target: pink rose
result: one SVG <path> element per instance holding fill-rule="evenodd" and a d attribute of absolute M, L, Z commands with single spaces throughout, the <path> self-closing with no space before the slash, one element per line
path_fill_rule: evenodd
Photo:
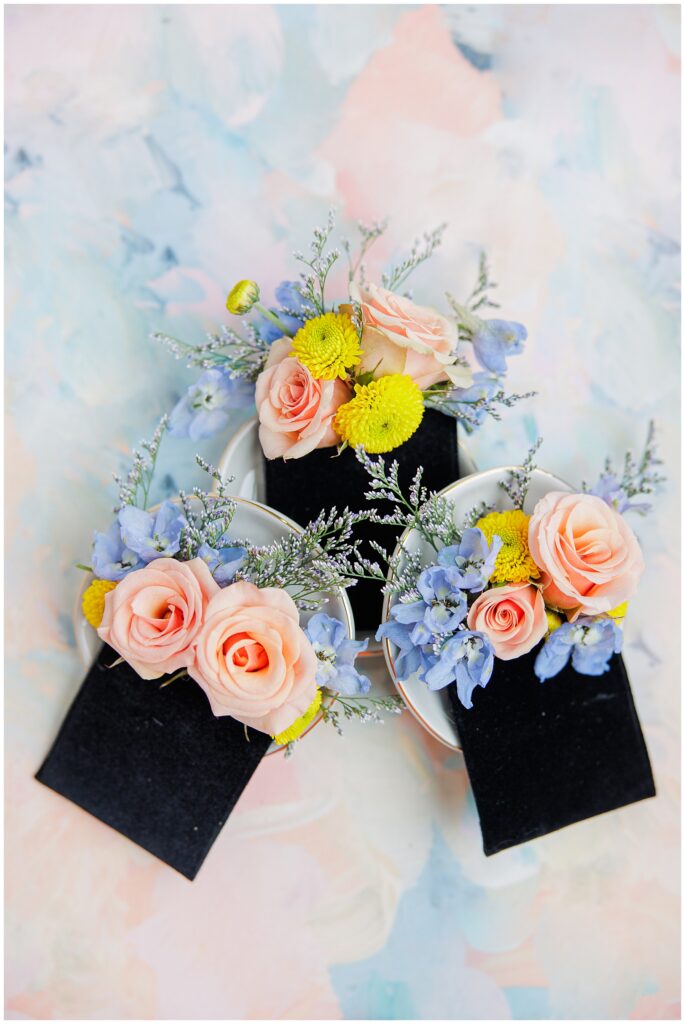
<path fill-rule="evenodd" d="M 298 610 L 292 598 L 283 590 L 272 588 L 261 589 L 248 582 L 239 581 L 219 591 L 208 605 L 204 624 L 197 640 L 196 660 L 189 673 L 207 693 L 213 713 L 217 716 L 228 715 L 260 731 L 275 735 L 287 729 L 308 710 L 316 694 L 317 658 L 309 641 L 300 626 Z"/>
<path fill-rule="evenodd" d="M 171 558 L 159 558 L 143 568 L 131 572 L 111 591 L 106 594 L 103 619 L 97 631 L 100 637 L 123 657 L 143 679 L 153 679 L 191 665 L 194 660 L 194 642 L 200 629 L 208 602 L 220 589 L 203 560 L 196 558 L 185 563 Z"/>
<path fill-rule="evenodd" d="M 467 620 L 469 629 L 484 633 L 492 643 L 496 656 L 503 660 L 511 660 L 527 653 L 543 638 L 547 630 L 547 623 L 544 600 L 538 588 L 530 584 L 512 584 L 486 590 L 476 599 L 469 612 Z"/>
<path fill-rule="evenodd" d="M 256 404 L 260 422 L 259 439 L 266 458 L 299 458 L 318 448 L 333 446 L 340 440 L 331 424 L 338 407 L 351 399 L 351 394 L 347 385 L 339 379 L 328 381 L 315 379 L 307 368 L 290 355 L 292 343 L 287 337 L 273 342 L 264 370 L 256 380 Z"/>
<path fill-rule="evenodd" d="M 572 621 L 581 613 L 593 615 L 608 611 L 632 597 L 644 568 L 644 559 L 636 537 L 621 515 L 598 496 L 581 493 L 550 492 L 538 502 L 529 522 L 528 542 L 533 559 L 543 572 L 541 580 L 546 603 L 554 607 L 573 611 L 569 616 Z"/>
<path fill-rule="evenodd" d="M 363 316 L 362 361 L 359 372 L 374 372 L 375 376 L 399 373 L 408 374 L 422 390 L 441 381 L 451 381 L 454 386 L 464 388 L 472 384 L 471 369 L 455 363 L 459 341 L 456 323 L 444 317 L 431 308 L 419 306 L 406 298 L 373 284 L 362 290 L 353 284 L 350 290 L 352 299 L 361 304 Z"/>

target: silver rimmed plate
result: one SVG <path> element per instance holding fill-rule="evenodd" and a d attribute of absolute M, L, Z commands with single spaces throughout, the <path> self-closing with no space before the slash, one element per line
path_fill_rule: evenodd
<path fill-rule="evenodd" d="M 301 533 L 302 529 L 290 519 L 266 506 L 243 497 L 236 496 L 237 506 L 230 531 L 237 537 L 248 537 L 257 545 L 269 544 L 285 536 L 290 532 Z M 94 577 L 84 573 L 84 580 L 76 599 L 73 611 L 73 625 L 78 651 L 85 669 L 89 669 L 102 646 L 100 638 L 83 616 L 81 606 L 83 594 Z M 349 600 L 343 591 L 335 591 L 329 595 L 326 612 L 346 623 L 349 636 L 354 639 L 355 633 L 354 620 Z M 314 612 L 301 612 L 301 622 L 305 624 Z M 271 754 L 281 751 L 282 747 L 272 743 L 267 753 Z M 321 719 L 320 714 L 313 721 L 306 733 L 316 726 Z"/>
<path fill-rule="evenodd" d="M 432 691 L 415 676 L 403 682 L 397 681 L 394 665 L 396 647 L 385 639 L 382 644 L 387 666 L 394 684 L 414 716 L 433 737 L 452 750 L 461 750 L 457 729 L 452 715 L 446 690 Z M 446 497 L 452 506 L 454 522 L 460 525 L 471 508 L 485 502 L 501 509 L 510 508 L 511 504 L 499 484 L 514 467 L 501 467 L 474 474 L 444 488 L 440 493 Z M 547 493 L 554 490 L 570 492 L 574 489 L 561 479 L 543 470 L 534 470 L 523 510 L 530 514 L 539 500 Z M 398 547 L 412 553 L 419 553 L 426 565 L 435 560 L 436 553 L 415 531 L 406 531 L 399 540 Z M 383 621 L 387 620 L 390 608 L 396 599 L 389 596 L 384 600 Z"/>

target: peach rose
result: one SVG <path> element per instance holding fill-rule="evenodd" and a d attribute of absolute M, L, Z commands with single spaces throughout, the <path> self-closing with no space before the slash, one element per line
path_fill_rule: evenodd
<path fill-rule="evenodd" d="M 538 588 L 530 584 L 512 584 L 487 590 L 480 594 L 470 609 L 467 619 L 469 629 L 484 633 L 493 645 L 496 657 L 505 660 L 511 660 L 527 653 L 543 638 L 547 630 L 547 623 L 544 600 Z"/>
<path fill-rule="evenodd" d="M 608 611 L 632 597 L 644 568 L 644 559 L 636 538 L 624 518 L 599 497 L 583 493 L 556 492 L 550 492 L 537 503 L 529 523 L 528 543 L 533 559 L 543 573 L 541 581 L 546 602 L 554 607 L 571 611 L 568 617 L 573 621 L 580 613 L 592 615 Z"/>
<path fill-rule="evenodd" d="M 259 437 L 265 458 L 299 458 L 318 448 L 333 446 L 340 441 L 331 424 L 338 407 L 351 399 L 351 393 L 347 385 L 339 379 L 328 381 L 315 379 L 307 368 L 291 355 L 292 339 L 282 338 L 273 343 L 264 369 L 257 378 L 255 399 L 260 422 Z"/>
<path fill-rule="evenodd" d="M 372 283 L 363 290 L 352 284 L 350 291 L 353 300 L 360 303 L 363 315 L 362 360 L 359 372 L 375 372 L 376 376 L 398 373 L 408 374 L 422 390 L 438 382 L 450 380 L 455 387 L 467 388 L 473 383 L 471 369 L 455 363 L 459 342 L 457 324 L 428 307 L 418 306 L 410 300 Z"/>
<path fill-rule="evenodd" d="M 197 640 L 196 661 L 188 672 L 206 692 L 215 716 L 228 715 L 260 731 L 275 735 L 289 728 L 312 705 L 317 689 L 315 679 L 317 659 L 311 644 L 300 627 L 298 610 L 292 598 L 283 590 L 272 588 L 261 589 L 248 582 L 240 581 L 220 590 L 208 605 L 204 624 Z"/>
<path fill-rule="evenodd" d="M 185 562 L 162 557 L 124 577 L 115 589 L 106 594 L 103 619 L 97 631 L 100 637 L 123 657 L 143 679 L 153 679 L 191 665 L 194 660 L 194 641 L 200 629 L 208 602 L 220 589 L 203 560 L 198 558 Z"/>

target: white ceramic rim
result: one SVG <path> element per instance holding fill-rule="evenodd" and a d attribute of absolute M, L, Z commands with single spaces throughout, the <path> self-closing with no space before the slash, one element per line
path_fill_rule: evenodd
<path fill-rule="evenodd" d="M 394 685 L 410 712 L 428 733 L 442 745 L 456 752 L 462 752 L 461 746 L 447 742 L 444 738 L 437 733 L 414 706 L 401 682 L 397 679 L 389 641 L 387 637 L 382 639 L 382 647 L 389 674 Z M 505 466 L 482 471 L 448 485 L 439 492 L 440 496 L 448 497 L 458 490 L 467 479 L 472 483 L 475 476 L 484 481 L 505 479 L 506 474 L 522 468 L 518 466 Z M 573 491 L 571 485 L 559 477 L 546 470 L 536 468 L 535 472 L 548 478 L 555 485 L 562 484 Z M 385 594 L 382 612 L 383 622 L 387 622 L 392 595 Z M 397 555 L 405 540 L 413 531 L 409 528 L 403 532 L 393 552 L 393 556 Z"/>
<path fill-rule="evenodd" d="M 231 496 L 231 500 L 242 505 L 254 507 L 272 517 L 296 533 L 300 534 L 304 532 L 303 528 L 288 517 L 266 505 L 256 501 L 238 496 Z M 84 619 L 81 606 L 83 594 L 95 577 L 90 571 L 85 577 L 81 587 L 77 593 L 73 611 L 73 621 L 75 625 L 83 623 L 93 629 Z M 342 604 L 350 639 L 355 639 L 355 625 L 351 605 L 346 593 L 342 588 L 336 588 Z M 85 657 L 86 652 L 80 640 L 79 630 L 75 629 L 76 645 L 82 662 L 88 671 L 92 665 L 90 659 Z M 321 710 L 301 734 L 298 740 L 303 738 L 317 725 L 323 720 Z M 278 745 L 267 750 L 266 757 L 285 752 L 287 747 Z M 150 511 L 154 511 L 159 507 L 159 503 L 151 507 Z"/>

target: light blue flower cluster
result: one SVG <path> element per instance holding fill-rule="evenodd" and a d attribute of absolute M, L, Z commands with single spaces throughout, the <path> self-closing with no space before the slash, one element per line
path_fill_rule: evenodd
<path fill-rule="evenodd" d="M 243 378 L 232 378 L 228 372 L 219 368 L 212 368 L 204 371 L 195 383 L 191 385 L 172 411 L 169 418 L 169 432 L 171 436 L 189 438 L 196 441 L 208 438 L 227 426 L 232 410 L 250 407 L 254 402 L 254 384 Z"/>
<path fill-rule="evenodd" d="M 294 335 L 304 324 L 304 316 L 298 317 L 290 314 L 303 314 L 306 309 L 311 309 L 300 292 L 298 282 L 282 281 L 275 290 L 275 297 L 278 305 L 270 309 L 278 318 L 287 330 L 290 335 Z M 283 332 L 279 330 L 276 324 L 261 314 L 257 314 L 253 322 L 261 337 L 270 343 L 282 336 Z"/>
<path fill-rule="evenodd" d="M 354 664 L 357 655 L 368 648 L 368 640 L 355 641 L 348 638 L 346 628 L 341 621 L 320 611 L 311 617 L 305 630 L 318 659 L 316 681 L 318 685 L 336 691 L 345 696 L 365 695 L 371 687 L 370 680 L 355 669 Z"/>
<path fill-rule="evenodd" d="M 520 353 L 523 349 L 523 344 L 527 337 L 527 331 L 523 324 L 496 319 L 480 321 L 472 336 L 472 341 L 475 355 L 479 363 L 487 370 L 496 374 L 506 374 L 507 366 L 506 360 L 509 356 Z"/>
<path fill-rule="evenodd" d="M 130 572 L 140 568 L 157 558 L 164 557 L 174 557 L 179 551 L 182 531 L 188 524 L 180 508 L 168 499 L 161 504 L 157 512 L 151 513 L 132 505 L 124 506 L 105 533 L 95 532 L 91 564 L 94 574 L 101 579 L 119 581 Z M 247 553 L 245 548 L 231 545 L 228 538 L 224 536 L 219 539 L 216 548 L 204 543 L 198 548 L 197 555 L 205 561 L 217 583 L 222 587 L 231 582 L 242 565 Z"/>
<path fill-rule="evenodd" d="M 647 502 L 640 502 L 632 501 L 626 493 L 619 479 L 614 473 L 606 472 L 601 475 L 595 485 L 589 492 L 603 500 L 620 514 L 630 510 L 644 515 L 651 510 L 651 504 Z"/>
<path fill-rule="evenodd" d="M 581 617 L 574 622 L 566 622 L 550 634 L 535 660 L 534 669 L 536 675 L 542 682 L 555 676 L 565 668 L 570 659 L 573 667 L 578 673 L 596 676 L 601 675 L 608 669 L 611 657 L 622 650 L 623 632 L 613 619 Z"/>
<path fill-rule="evenodd" d="M 485 686 L 491 677 L 495 652 L 484 634 L 469 631 L 463 624 L 468 612 L 468 595 L 479 593 L 484 590 L 491 575 L 502 541 L 496 536 L 490 545 L 480 529 L 473 527 L 465 530 L 458 544 L 444 548 L 438 555 L 438 564 L 430 566 L 421 573 L 417 581 L 418 599 L 411 602 L 398 602 L 391 608 L 391 618 L 379 627 L 375 638 L 390 640 L 398 650 L 395 667 L 398 680 L 404 681 L 416 673 L 431 689 L 440 689 L 456 681 L 459 698 L 467 709 L 472 706 L 471 695 L 475 686 Z"/>

